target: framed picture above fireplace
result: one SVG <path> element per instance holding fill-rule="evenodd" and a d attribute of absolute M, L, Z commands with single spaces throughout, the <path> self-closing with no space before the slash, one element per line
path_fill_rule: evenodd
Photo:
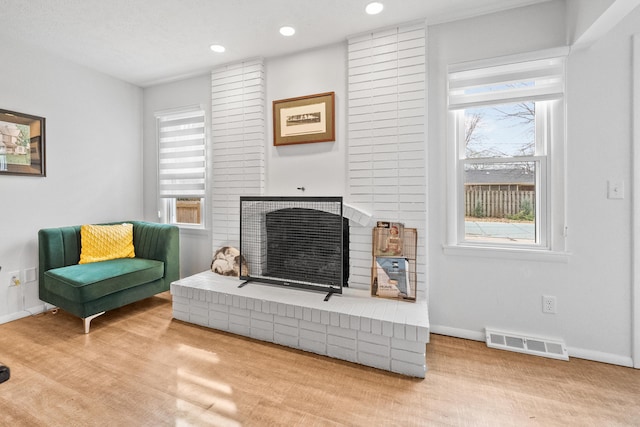
<path fill-rule="evenodd" d="M 341 197 L 290 197 L 240 196 L 240 259 L 243 264 L 240 278 L 248 283 L 254 281 L 283 286 L 328 292 L 327 298 L 334 293 L 340 293 L 348 278 L 349 265 L 348 220 L 343 218 L 343 206 Z"/>
<path fill-rule="evenodd" d="M 324 93 L 273 101 L 273 114 L 274 146 L 296 144 L 335 141 L 335 92 Z"/>

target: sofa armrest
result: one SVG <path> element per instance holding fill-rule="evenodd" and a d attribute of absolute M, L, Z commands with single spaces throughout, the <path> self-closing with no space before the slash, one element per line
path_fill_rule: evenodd
<path fill-rule="evenodd" d="M 133 234 L 135 253 L 136 257 L 163 261 L 165 266 L 165 272 L 164 277 L 166 282 L 170 283 L 180 278 L 179 228 L 175 225 L 155 223 L 142 221 L 132 221 L 133 227 Z"/>
<path fill-rule="evenodd" d="M 42 229 L 38 231 L 39 269 L 39 283 L 44 283 L 44 273 L 51 269 L 77 264 L 79 261 L 81 249 L 80 230 L 80 226 L 65 227 Z"/>

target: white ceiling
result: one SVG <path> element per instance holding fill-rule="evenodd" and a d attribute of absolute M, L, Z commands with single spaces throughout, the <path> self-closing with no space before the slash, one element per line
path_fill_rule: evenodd
<path fill-rule="evenodd" d="M 449 21 L 540 2 L 548 0 L 378 0 L 385 4 L 384 12 L 375 16 L 366 15 L 363 8 L 370 0 L 27 0 L 0 0 L 0 34 L 1 44 L 17 40 L 142 87 L 166 81 L 203 73 L 217 66 L 250 58 L 278 56 L 343 41 L 349 36 L 401 23 L 424 19 L 431 23 Z M 297 35 L 287 38 L 281 36 L 277 30 L 284 25 L 296 27 Z M 212 43 L 223 44 L 227 50 L 224 54 L 214 54 L 208 49 Z"/>

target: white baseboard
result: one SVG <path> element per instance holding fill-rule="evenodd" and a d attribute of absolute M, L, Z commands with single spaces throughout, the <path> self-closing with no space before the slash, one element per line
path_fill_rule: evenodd
<path fill-rule="evenodd" d="M 45 304 L 40 304 L 34 307 L 30 308 L 17 312 L 6 315 L 0 317 L 0 324 L 2 324 L 17 320 L 34 315 L 42 313 L 55 307 L 49 304 L 43 303 Z"/>
<path fill-rule="evenodd" d="M 33 314 L 27 311 L 21 311 L 19 312 L 11 313 L 11 314 L 0 317 L 0 324 L 2 324 L 21 319 L 32 315 Z"/>
<path fill-rule="evenodd" d="M 631 357 L 608 353 L 592 350 L 568 347 L 569 356 L 572 357 L 588 360 L 622 366 L 629 367 L 633 367 L 633 361 Z"/>
<path fill-rule="evenodd" d="M 446 326 L 436 325 L 431 324 L 430 327 L 430 332 L 436 334 L 443 335 L 477 341 L 485 342 L 485 335 L 484 331 L 474 331 L 456 328 Z"/>
<path fill-rule="evenodd" d="M 568 347 L 569 358 L 573 357 L 588 360 L 622 366 L 629 367 L 633 367 L 633 360 L 631 357 L 585 349 L 572 347 Z M 431 324 L 430 329 L 431 333 L 465 339 L 485 342 L 486 337 L 484 331 L 475 331 Z"/>

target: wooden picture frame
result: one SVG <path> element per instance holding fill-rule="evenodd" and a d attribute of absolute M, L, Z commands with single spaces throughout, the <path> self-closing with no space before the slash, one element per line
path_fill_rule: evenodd
<path fill-rule="evenodd" d="M 8 110 L 0 109 L 0 175 L 46 176 L 45 169 L 45 118 Z"/>
<path fill-rule="evenodd" d="M 274 146 L 309 143 L 335 141 L 335 92 L 318 94 L 273 101 L 273 114 Z"/>

